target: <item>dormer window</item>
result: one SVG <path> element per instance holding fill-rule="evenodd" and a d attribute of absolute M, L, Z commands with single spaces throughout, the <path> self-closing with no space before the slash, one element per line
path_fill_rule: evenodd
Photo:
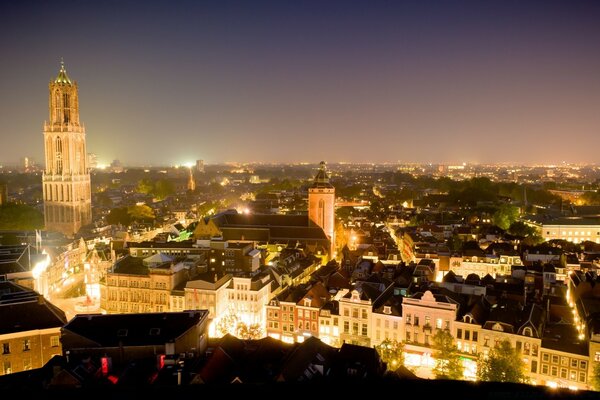
<path fill-rule="evenodd" d="M 356 290 L 352 292 L 352 300 L 354 301 L 358 301 L 360 300 L 358 290 L 357 292 Z"/>
<path fill-rule="evenodd" d="M 310 307 L 311 305 L 311 300 L 310 298 L 306 298 L 305 300 L 304 298 L 304 306 L 306 307 Z"/>
<path fill-rule="evenodd" d="M 524 336 L 528 336 L 531 337 L 532 335 L 532 329 L 530 327 L 526 327 L 525 329 L 524 327 L 523 334 Z"/>
<path fill-rule="evenodd" d="M 391 307 L 389 306 L 384 306 L 384 308 L 383 313 L 387 315 L 391 314 Z"/>
<path fill-rule="evenodd" d="M 151 328 L 149 331 L 149 335 L 152 336 L 158 336 L 160 333 L 160 328 Z"/>

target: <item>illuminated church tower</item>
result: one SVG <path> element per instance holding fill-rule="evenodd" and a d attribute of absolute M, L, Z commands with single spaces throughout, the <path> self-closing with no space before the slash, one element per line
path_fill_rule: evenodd
<path fill-rule="evenodd" d="M 45 168 L 43 176 L 43 190 L 45 226 L 47 230 L 58 231 L 71 238 L 82 226 L 91 223 L 91 199 L 90 176 L 87 163 L 87 156 L 84 125 L 80 124 L 79 115 L 78 90 L 77 83 L 68 78 L 63 62 L 61 66 L 58 76 L 49 83 L 49 122 L 44 123 Z"/>
<path fill-rule="evenodd" d="M 330 256 L 333 257 L 333 252 L 335 247 L 334 228 L 334 211 L 335 189 L 329 181 L 329 177 L 327 173 L 325 162 L 321 161 L 318 173 L 315 177 L 313 185 L 309 188 L 308 201 L 308 215 L 311 222 L 321 227 L 331 242 L 330 251 Z"/>

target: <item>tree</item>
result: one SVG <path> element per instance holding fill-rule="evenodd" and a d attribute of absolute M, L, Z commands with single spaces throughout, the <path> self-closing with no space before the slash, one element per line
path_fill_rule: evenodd
<path fill-rule="evenodd" d="M 259 323 L 249 324 L 249 325 L 243 322 L 239 321 L 236 327 L 236 336 L 241 339 L 248 340 L 255 340 L 261 338 L 263 335 L 263 331 Z"/>
<path fill-rule="evenodd" d="M 433 371 L 437 379 L 462 379 L 463 377 L 464 367 L 456 346 L 453 337 L 448 330 L 438 329 L 433 337 L 433 344 L 435 363 Z"/>
<path fill-rule="evenodd" d="M 127 208 L 127 213 L 130 217 L 131 220 L 136 221 L 151 221 L 155 219 L 155 215 L 153 209 L 144 204 L 142 205 L 137 205 L 131 206 Z"/>
<path fill-rule="evenodd" d="M 127 226 L 131 223 L 131 218 L 126 207 L 112 208 L 106 218 L 108 223 L 117 225 L 118 224 L 122 225 Z"/>
<path fill-rule="evenodd" d="M 490 352 L 487 357 L 480 357 L 478 361 L 477 378 L 482 381 L 506 382 L 521 383 L 527 383 L 528 379 L 526 373 L 526 366 L 518 350 L 512 347 L 508 340 L 504 340 L 495 346 Z"/>
<path fill-rule="evenodd" d="M 591 378 L 593 388 L 597 391 L 600 391 L 600 362 L 595 362 Z"/>
<path fill-rule="evenodd" d="M 519 216 L 519 210 L 516 206 L 508 204 L 502 204 L 498 210 L 494 213 L 493 217 L 493 221 L 495 225 L 504 230 L 506 230 L 510 227 L 512 223 L 516 221 Z"/>
<path fill-rule="evenodd" d="M 44 221 L 42 213 L 33 207 L 22 204 L 10 203 L 0 206 L 0 230 L 32 230 L 44 228 Z"/>
<path fill-rule="evenodd" d="M 137 191 L 144 194 L 150 194 L 153 192 L 154 188 L 154 183 L 149 179 L 143 179 L 138 182 L 137 189 Z"/>
<path fill-rule="evenodd" d="M 169 180 L 161 179 L 156 182 L 152 193 L 155 197 L 161 200 L 174 193 L 175 193 L 175 187 L 173 183 Z"/>
<path fill-rule="evenodd" d="M 227 334 L 232 334 L 233 336 L 236 332 L 236 329 L 239 319 L 237 315 L 229 310 L 219 319 L 215 329 L 218 336 L 223 336 Z"/>
<path fill-rule="evenodd" d="M 404 364 L 404 344 L 400 342 L 394 340 L 386 339 L 376 346 L 375 347 L 381 358 L 386 364 L 389 371 L 394 371 L 398 368 Z"/>

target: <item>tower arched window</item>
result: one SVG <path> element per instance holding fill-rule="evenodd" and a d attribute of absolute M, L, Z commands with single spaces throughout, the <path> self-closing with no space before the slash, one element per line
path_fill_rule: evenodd
<path fill-rule="evenodd" d="M 64 95 L 63 93 L 63 122 L 65 123 L 69 123 L 70 121 L 70 98 L 69 94 L 65 93 Z"/>
<path fill-rule="evenodd" d="M 62 120 L 62 116 L 60 112 L 61 108 L 61 98 L 60 94 L 57 89 L 55 93 L 54 108 L 54 120 L 55 122 L 59 122 Z"/>
<path fill-rule="evenodd" d="M 55 141 L 55 153 L 56 167 L 56 171 L 57 175 L 62 173 L 63 163 L 63 159 L 62 155 L 63 147 L 62 139 L 58 136 Z"/>
<path fill-rule="evenodd" d="M 325 204 L 324 199 L 320 199 L 318 205 L 318 223 L 323 229 L 325 225 L 324 223 L 325 219 L 324 213 L 325 209 Z"/>

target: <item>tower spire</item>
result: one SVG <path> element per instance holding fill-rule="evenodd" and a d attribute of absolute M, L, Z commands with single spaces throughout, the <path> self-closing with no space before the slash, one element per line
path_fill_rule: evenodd
<path fill-rule="evenodd" d="M 57 77 L 54 81 L 54 83 L 63 84 L 67 84 L 71 85 L 72 83 L 66 72 L 66 69 L 65 69 L 63 57 L 61 57 L 61 61 L 60 64 L 61 64 L 58 76 Z"/>

